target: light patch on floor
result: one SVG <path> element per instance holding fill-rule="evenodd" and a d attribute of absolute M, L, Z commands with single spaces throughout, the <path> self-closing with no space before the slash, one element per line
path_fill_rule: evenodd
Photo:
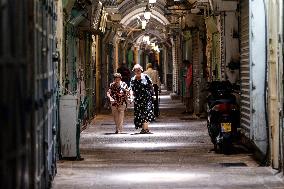
<path fill-rule="evenodd" d="M 113 175 L 111 175 L 109 179 L 112 180 L 124 181 L 125 182 L 140 183 L 147 182 L 145 183 L 162 182 L 162 183 L 169 182 L 187 182 L 192 180 L 196 181 L 197 179 L 201 179 L 208 178 L 211 176 L 209 174 L 197 173 L 186 173 L 168 172 L 162 171 L 164 172 L 140 172 L 124 173 Z"/>
<path fill-rule="evenodd" d="M 142 142 L 138 143 L 133 143 L 127 142 L 129 143 L 118 143 L 108 144 L 104 144 L 104 147 L 108 148 L 126 148 L 143 149 L 151 149 L 155 148 L 159 149 L 169 147 L 177 147 L 193 145 L 198 145 L 195 143 L 167 143 L 159 142 L 155 143 L 151 142 L 143 143 Z"/>

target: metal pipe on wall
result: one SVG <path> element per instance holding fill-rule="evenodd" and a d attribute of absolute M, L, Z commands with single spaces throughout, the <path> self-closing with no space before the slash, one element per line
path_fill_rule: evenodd
<path fill-rule="evenodd" d="M 135 46 L 134 49 L 134 61 L 135 63 L 133 64 L 137 64 L 138 63 L 139 65 L 138 58 L 139 54 L 138 51 L 138 47 Z"/>
<path fill-rule="evenodd" d="M 276 0 L 270 0 L 268 6 L 268 20 L 269 42 L 268 46 L 269 50 L 268 55 L 268 100 L 269 120 L 270 134 L 271 138 L 270 141 L 271 149 L 271 153 L 272 167 L 278 170 L 279 166 L 279 151 L 280 147 L 279 140 L 280 140 L 279 135 L 280 130 L 279 129 L 279 113 L 278 104 L 279 100 L 278 91 L 278 54 L 277 49 L 278 47 L 277 40 L 278 42 L 277 23 L 276 21 L 278 16 L 277 13 L 277 5 Z"/>

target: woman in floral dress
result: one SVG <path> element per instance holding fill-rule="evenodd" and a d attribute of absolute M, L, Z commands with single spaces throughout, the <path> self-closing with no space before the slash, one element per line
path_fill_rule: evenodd
<path fill-rule="evenodd" d="M 107 91 L 107 95 L 111 103 L 111 106 L 112 112 L 116 126 L 116 134 L 121 133 L 123 128 L 124 114 L 124 112 L 127 106 L 127 98 L 129 94 L 129 92 L 127 84 L 121 80 L 122 77 L 120 73 L 115 73 L 114 76 L 114 82 L 110 84 L 109 90 Z"/>
<path fill-rule="evenodd" d="M 152 82 L 149 76 L 145 74 L 141 73 L 143 72 L 143 68 L 138 64 L 137 64 L 132 68 L 136 75 L 131 78 L 130 86 L 131 88 L 131 96 L 134 96 L 134 121 L 135 127 L 136 129 L 141 128 L 142 128 L 141 132 L 139 133 L 144 134 L 150 133 L 148 126 L 150 122 L 154 120 L 155 118 L 154 113 L 153 96 L 152 98 L 153 93 L 153 89 Z"/>

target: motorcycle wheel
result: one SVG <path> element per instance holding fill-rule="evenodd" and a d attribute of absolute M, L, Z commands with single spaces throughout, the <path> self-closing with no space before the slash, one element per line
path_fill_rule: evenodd
<path fill-rule="evenodd" d="M 232 150 L 232 142 L 231 138 L 228 138 L 224 137 L 222 143 L 220 144 L 220 148 L 223 153 L 227 155 L 231 154 Z"/>

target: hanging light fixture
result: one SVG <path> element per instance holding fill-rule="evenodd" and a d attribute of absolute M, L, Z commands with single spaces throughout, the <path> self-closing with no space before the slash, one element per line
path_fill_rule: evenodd
<path fill-rule="evenodd" d="M 156 2 L 156 0 L 149 0 L 149 4 L 157 3 Z"/>
<path fill-rule="evenodd" d="M 151 16 L 151 12 L 148 5 L 147 3 L 146 8 L 144 12 L 144 18 L 147 20 L 149 20 Z"/>
<path fill-rule="evenodd" d="M 142 24 L 141 22 L 142 26 L 142 30 L 145 30 L 147 23 L 147 21 L 146 20 L 142 20 Z"/>
<path fill-rule="evenodd" d="M 146 36 L 143 36 L 143 42 L 147 43 L 148 45 L 150 43 L 150 39 L 148 35 L 144 35 Z"/>

